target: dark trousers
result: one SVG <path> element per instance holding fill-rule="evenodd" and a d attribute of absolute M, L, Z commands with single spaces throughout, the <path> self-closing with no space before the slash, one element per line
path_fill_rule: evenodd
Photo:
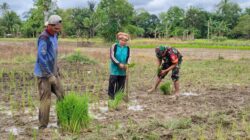
<path fill-rule="evenodd" d="M 123 93 L 126 79 L 126 76 L 120 76 L 114 75 L 110 75 L 109 82 L 108 94 L 110 98 L 110 99 L 114 99 L 115 95 L 118 91 L 122 91 Z"/>
<path fill-rule="evenodd" d="M 54 93 L 57 97 L 58 101 L 59 100 L 63 99 L 64 95 L 64 92 L 61 81 L 59 76 L 55 77 L 57 78 L 56 85 L 54 85 L 50 84 L 48 78 L 38 78 L 38 89 L 40 97 L 39 117 L 39 119 L 40 126 L 47 126 L 49 121 L 50 106 L 51 102 L 51 93 Z"/>

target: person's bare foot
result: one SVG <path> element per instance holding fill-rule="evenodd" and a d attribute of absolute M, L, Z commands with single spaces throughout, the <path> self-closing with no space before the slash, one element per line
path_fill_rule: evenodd
<path fill-rule="evenodd" d="M 146 91 L 148 92 L 146 93 L 150 94 L 154 92 L 155 90 L 156 89 L 152 88 Z"/>
<path fill-rule="evenodd" d="M 175 94 L 173 95 L 172 95 L 169 97 L 175 100 L 178 100 L 179 98 L 179 94 Z"/>

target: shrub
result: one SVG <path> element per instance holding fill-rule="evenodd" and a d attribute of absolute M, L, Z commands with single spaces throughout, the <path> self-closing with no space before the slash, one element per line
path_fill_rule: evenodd
<path fill-rule="evenodd" d="M 63 129 L 74 133 L 78 133 L 83 128 L 87 128 L 90 122 L 90 119 L 88 109 L 88 97 L 87 95 L 81 96 L 73 92 L 72 92 L 65 96 L 63 100 L 57 102 L 56 106 L 56 110 L 58 118 L 58 120 Z"/>
<path fill-rule="evenodd" d="M 227 40 L 227 37 L 221 36 L 213 36 L 212 39 L 212 41 L 219 42 L 221 42 Z"/>
<path fill-rule="evenodd" d="M 166 82 L 160 86 L 160 90 L 164 93 L 162 94 L 169 95 L 171 94 L 171 83 L 170 82 Z"/>
<path fill-rule="evenodd" d="M 82 64 L 95 64 L 96 62 L 95 61 L 88 58 L 88 57 L 81 54 L 80 51 L 76 51 L 76 52 L 70 55 L 65 58 L 66 60 L 67 61 L 71 63 L 80 62 Z"/>

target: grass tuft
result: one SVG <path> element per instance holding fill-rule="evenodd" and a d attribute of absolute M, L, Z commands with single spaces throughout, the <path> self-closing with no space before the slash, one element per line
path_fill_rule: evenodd
<path fill-rule="evenodd" d="M 108 103 L 108 107 L 111 109 L 117 109 L 120 104 L 125 96 L 125 93 L 121 91 L 118 91 L 115 95 L 115 99 L 113 100 L 109 100 Z"/>
<path fill-rule="evenodd" d="M 190 118 L 182 118 L 180 119 L 174 119 L 170 121 L 165 124 L 165 128 L 167 128 L 171 130 L 180 129 L 186 129 L 190 127 L 191 127 L 192 122 Z"/>

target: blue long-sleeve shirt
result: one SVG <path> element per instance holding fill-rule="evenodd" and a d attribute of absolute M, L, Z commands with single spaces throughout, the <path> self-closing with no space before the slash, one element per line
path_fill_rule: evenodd
<path fill-rule="evenodd" d="M 38 40 L 37 47 L 37 57 L 34 69 L 34 75 L 38 77 L 48 77 L 53 75 L 57 75 L 57 55 L 58 47 L 57 34 L 53 35 L 51 35 L 46 31 L 44 31 L 40 36 Z"/>

